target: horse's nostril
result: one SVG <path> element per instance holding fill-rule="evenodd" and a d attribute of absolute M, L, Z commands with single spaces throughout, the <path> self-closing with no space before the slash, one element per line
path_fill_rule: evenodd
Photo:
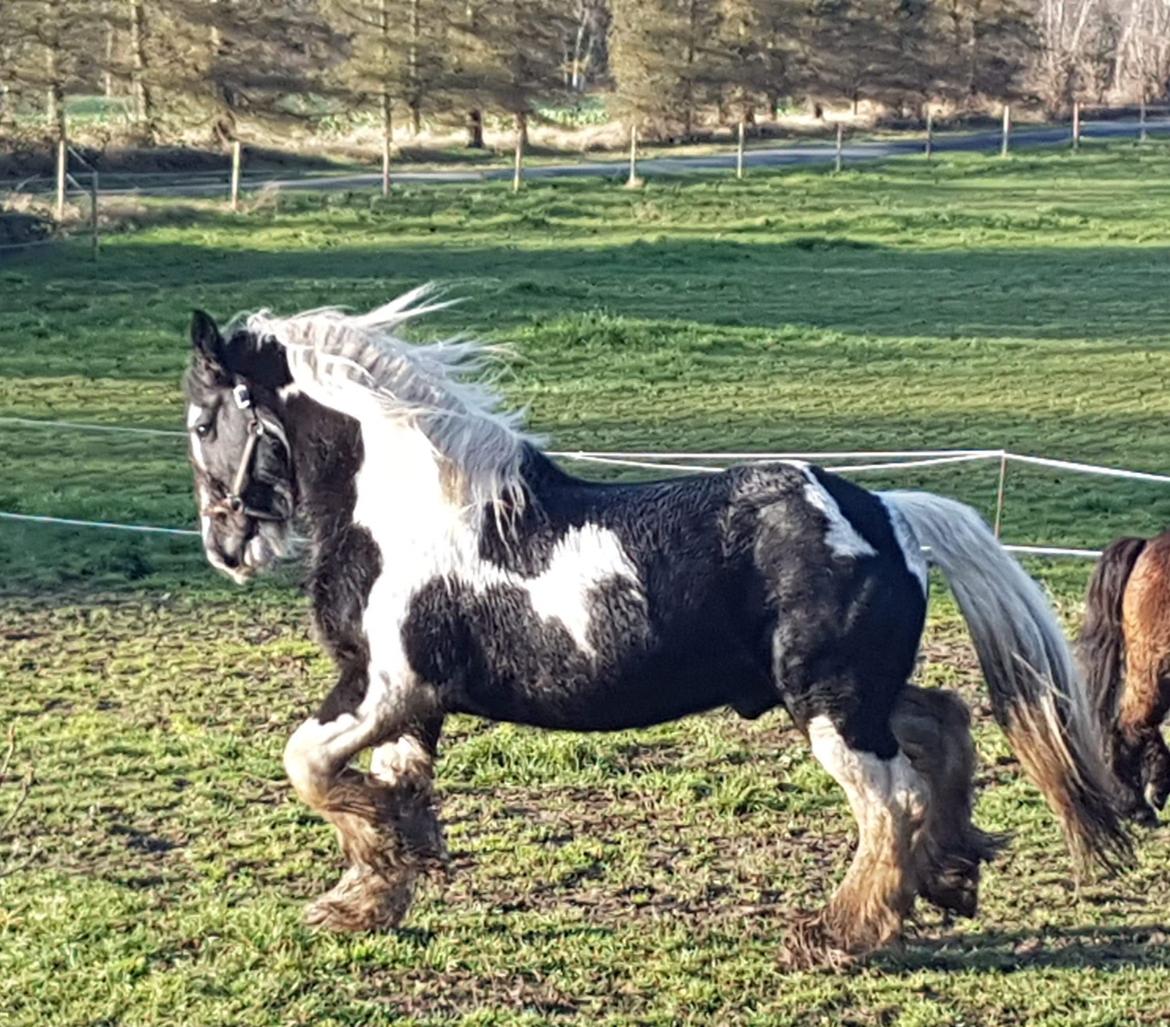
<path fill-rule="evenodd" d="M 227 504 L 230 511 L 237 514 L 243 507 L 243 503 L 241 498 L 237 496 L 232 496 L 227 500 Z"/>

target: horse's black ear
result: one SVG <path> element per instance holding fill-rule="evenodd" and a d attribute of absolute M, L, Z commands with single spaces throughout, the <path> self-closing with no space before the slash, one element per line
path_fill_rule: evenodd
<path fill-rule="evenodd" d="M 224 341 L 214 319 L 203 310 L 194 309 L 190 329 L 191 342 L 196 355 L 209 370 L 225 370 L 224 359 Z"/>

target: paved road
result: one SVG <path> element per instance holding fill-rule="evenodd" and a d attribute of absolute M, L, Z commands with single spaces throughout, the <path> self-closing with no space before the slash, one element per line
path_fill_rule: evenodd
<path fill-rule="evenodd" d="M 224 174 L 179 172 L 137 176 L 109 174 L 107 180 L 118 185 L 101 189 L 102 194 L 174 195 L 183 196 L 222 195 L 227 188 Z M 308 173 L 284 175 L 264 174 L 244 176 L 243 189 L 270 188 L 331 191 L 377 187 L 382 179 L 378 173 Z M 745 152 L 745 166 L 751 168 L 825 164 L 834 160 L 835 146 L 832 142 L 799 144 L 750 149 Z M 675 175 L 734 168 L 735 154 L 729 149 L 724 153 L 699 156 L 659 157 L 638 161 L 640 176 Z M 526 167 L 525 178 L 616 177 L 627 174 L 627 161 L 587 161 Z M 400 184 L 478 182 L 511 179 L 511 168 L 494 168 L 481 170 L 393 171 L 393 182 Z M 847 144 L 842 152 L 846 164 L 922 153 L 924 141 L 920 138 L 909 140 L 882 140 Z M 1001 139 L 999 129 L 935 135 L 935 152 L 998 151 Z M 1012 148 L 1069 145 L 1071 132 L 1067 127 L 1048 128 L 1022 128 L 1012 133 Z M 1134 120 L 1117 121 L 1083 121 L 1082 139 L 1136 138 L 1139 124 Z M 1170 135 L 1170 118 L 1149 119 L 1146 127 L 1150 135 Z M 138 176 L 150 182 L 137 187 L 129 183 Z"/>

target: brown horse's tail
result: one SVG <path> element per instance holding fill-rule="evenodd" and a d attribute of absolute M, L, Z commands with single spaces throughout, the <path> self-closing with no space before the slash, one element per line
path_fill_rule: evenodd
<path fill-rule="evenodd" d="M 1115 737 L 1117 713 L 1125 666 L 1125 643 L 1122 625 L 1122 603 L 1126 586 L 1137 560 L 1148 544 L 1144 539 L 1127 537 L 1116 540 L 1107 547 L 1096 566 L 1089 582 L 1084 619 L 1079 641 L 1080 654 L 1088 696 L 1106 744 L 1110 745 Z"/>

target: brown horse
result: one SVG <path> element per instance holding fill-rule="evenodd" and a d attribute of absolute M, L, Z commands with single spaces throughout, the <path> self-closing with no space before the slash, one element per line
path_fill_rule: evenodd
<path fill-rule="evenodd" d="M 1080 646 L 1088 686 L 1106 739 L 1106 757 L 1121 786 L 1127 810 L 1136 820 L 1154 824 L 1170 793 L 1170 755 L 1160 730 L 1170 706 L 1170 531 L 1149 539 L 1119 538 L 1105 550 L 1090 579 Z"/>

